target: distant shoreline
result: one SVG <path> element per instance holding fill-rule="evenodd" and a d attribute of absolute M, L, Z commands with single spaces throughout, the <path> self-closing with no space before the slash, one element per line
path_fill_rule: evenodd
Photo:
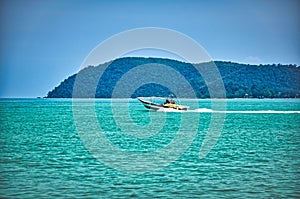
<path fill-rule="evenodd" d="M 171 59 L 157 58 L 123 57 L 105 64 L 101 64 L 97 66 L 89 66 L 70 76 L 50 91 L 49 91 L 45 98 L 70 98 L 74 97 L 79 98 L 117 98 L 130 97 L 135 98 L 139 96 L 167 96 L 173 94 L 182 98 L 195 98 L 204 99 L 212 97 L 217 98 L 300 98 L 300 67 L 292 64 L 287 65 L 277 64 L 261 65 L 240 64 L 227 61 L 219 61 L 196 64 L 190 64 Z M 130 79 L 122 79 L 133 71 L 140 71 L 130 76 Z M 153 77 L 150 83 L 145 79 Z M 174 87 L 175 89 L 177 93 L 173 93 Z M 144 69 L 135 70 L 140 67 Z M 117 92 L 113 91 L 118 87 Z M 176 71 L 172 75 L 171 71 Z"/>

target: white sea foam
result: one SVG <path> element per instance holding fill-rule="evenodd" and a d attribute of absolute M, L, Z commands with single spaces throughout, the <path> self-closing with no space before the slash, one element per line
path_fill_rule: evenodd
<path fill-rule="evenodd" d="M 189 111 L 183 110 L 179 110 L 171 108 L 161 108 L 156 111 L 158 112 L 187 112 Z"/>
<path fill-rule="evenodd" d="M 167 108 L 162 108 L 156 111 L 161 112 L 188 112 L 207 113 L 217 113 L 236 114 L 300 114 L 300 111 L 290 111 L 272 110 L 224 110 L 224 111 L 208 109 L 206 108 L 202 108 L 191 110 L 179 110 Z"/>
<path fill-rule="evenodd" d="M 245 111 L 224 111 L 228 114 L 232 113 L 235 114 L 233 113 L 248 114 L 299 114 L 300 112 L 300 111 L 287 111 L 271 110 L 249 110 Z"/>
<path fill-rule="evenodd" d="M 200 109 L 189 110 L 189 112 L 206 112 L 210 113 L 211 112 L 215 112 L 211 109 L 203 108 L 198 108 Z"/>

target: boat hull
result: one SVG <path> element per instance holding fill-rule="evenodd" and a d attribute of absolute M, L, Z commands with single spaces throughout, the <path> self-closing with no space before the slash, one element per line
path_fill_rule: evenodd
<path fill-rule="evenodd" d="M 139 101 L 143 104 L 145 108 L 153 110 L 157 110 L 156 111 L 163 108 L 179 110 L 187 110 L 188 108 L 187 106 L 183 106 L 176 104 L 157 104 L 149 101 L 143 100 L 145 99 L 138 98 Z"/>

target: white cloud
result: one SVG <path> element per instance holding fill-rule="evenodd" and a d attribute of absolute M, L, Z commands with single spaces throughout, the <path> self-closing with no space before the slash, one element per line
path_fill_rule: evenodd
<path fill-rule="evenodd" d="M 244 60 L 245 63 L 254 64 L 261 64 L 262 62 L 262 61 L 259 57 L 253 56 L 247 56 Z"/>

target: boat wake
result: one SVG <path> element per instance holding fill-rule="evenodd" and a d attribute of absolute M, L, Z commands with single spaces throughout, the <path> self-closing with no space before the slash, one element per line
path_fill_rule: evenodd
<path fill-rule="evenodd" d="M 192 110 L 180 110 L 165 108 L 161 108 L 156 111 L 161 112 L 184 112 L 209 113 L 213 113 L 238 114 L 300 114 L 300 111 L 289 111 L 271 110 L 243 110 L 245 111 L 239 110 L 236 111 L 232 110 L 221 110 L 223 111 L 218 110 L 214 110 L 205 108 L 201 108 Z"/>
<path fill-rule="evenodd" d="M 287 111 L 271 110 L 255 110 L 251 111 L 253 110 L 249 111 L 248 110 L 246 111 L 223 111 L 227 114 L 233 113 L 234 115 L 234 113 L 247 114 L 299 114 L 300 112 L 300 111 Z"/>

